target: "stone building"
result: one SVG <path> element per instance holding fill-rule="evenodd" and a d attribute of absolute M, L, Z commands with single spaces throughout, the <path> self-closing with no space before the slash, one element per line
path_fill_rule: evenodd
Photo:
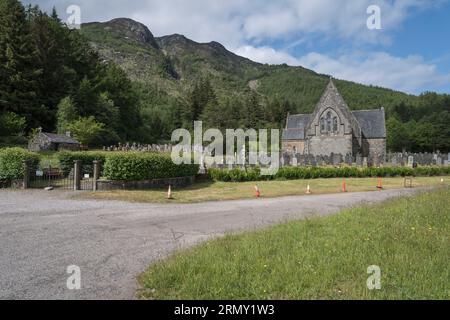
<path fill-rule="evenodd" d="M 359 154 L 363 157 L 378 157 L 382 160 L 386 154 L 386 129 L 384 108 L 372 110 L 351 111 L 331 79 L 313 114 L 288 115 L 285 129 L 282 138 L 282 147 L 285 152 L 293 152 L 307 155 L 310 154 L 315 156 L 335 154 L 350 155 L 354 157 Z"/>
<path fill-rule="evenodd" d="M 53 151 L 68 150 L 75 151 L 80 150 L 80 144 L 76 139 L 72 138 L 70 133 L 66 133 L 66 135 L 55 134 L 51 133 L 47 133 L 39 131 L 34 138 L 29 141 L 28 149 L 35 152 L 44 151 Z"/>

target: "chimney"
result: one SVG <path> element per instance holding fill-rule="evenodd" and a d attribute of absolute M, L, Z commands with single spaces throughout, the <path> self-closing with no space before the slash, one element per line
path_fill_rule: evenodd
<path fill-rule="evenodd" d="M 72 133 L 69 131 L 67 131 L 66 134 L 67 137 L 72 138 Z"/>

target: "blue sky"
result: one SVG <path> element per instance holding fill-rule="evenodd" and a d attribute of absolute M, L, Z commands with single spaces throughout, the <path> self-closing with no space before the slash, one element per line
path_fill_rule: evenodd
<path fill-rule="evenodd" d="M 119 17 L 128 17 L 146 24 L 155 36 L 179 33 L 199 42 L 219 41 L 235 53 L 263 63 L 298 65 L 339 78 L 367 84 L 377 85 L 416 94 L 426 91 L 450 93 L 450 0 L 246 0 L 158 0 L 138 0 L 130 1 L 108 0 L 29 0 L 22 2 L 36 4 L 47 11 L 56 6 L 61 18 L 67 17 L 66 8 L 71 4 L 80 5 L 82 22 L 103 21 Z M 380 7 L 381 30 L 368 30 L 366 21 L 369 17 L 367 9 L 371 4 Z"/>

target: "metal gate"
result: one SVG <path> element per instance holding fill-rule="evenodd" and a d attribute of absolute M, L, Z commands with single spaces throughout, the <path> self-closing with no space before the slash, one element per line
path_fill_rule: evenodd
<path fill-rule="evenodd" d="M 65 190 L 75 190 L 75 186 L 76 180 L 74 176 L 74 170 L 72 169 L 69 173 L 65 173 L 58 168 L 46 167 L 39 167 L 35 168 L 30 168 L 28 172 L 28 188 L 32 188 L 39 189 L 49 188 Z M 79 190 L 93 190 L 94 181 L 92 172 L 86 172 L 82 170 L 80 176 Z"/>

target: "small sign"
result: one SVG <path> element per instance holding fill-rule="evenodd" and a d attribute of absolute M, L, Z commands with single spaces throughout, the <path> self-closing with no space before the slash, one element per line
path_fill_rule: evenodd
<path fill-rule="evenodd" d="M 91 178 L 90 177 L 90 175 L 88 174 L 84 174 L 84 178 L 87 179 Z"/>
<path fill-rule="evenodd" d="M 41 170 L 37 170 L 36 172 L 36 176 L 38 177 L 42 177 L 44 174 L 45 173 Z"/>

